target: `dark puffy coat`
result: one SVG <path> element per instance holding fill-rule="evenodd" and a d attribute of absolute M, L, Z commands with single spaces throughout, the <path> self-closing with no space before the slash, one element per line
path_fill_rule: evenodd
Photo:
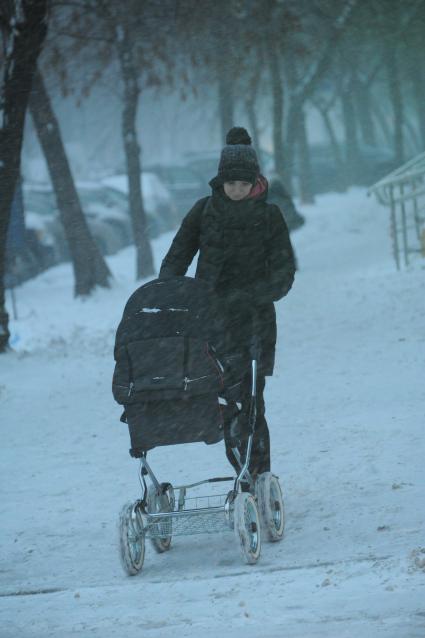
<path fill-rule="evenodd" d="M 225 303 L 237 298 L 237 292 L 247 292 L 257 310 L 259 322 L 259 334 L 261 346 L 260 373 L 267 376 L 273 374 L 276 337 L 276 318 L 273 302 L 285 296 L 292 286 L 295 270 L 294 257 L 287 227 L 281 212 L 277 206 L 267 203 L 267 189 L 258 197 L 239 201 L 232 201 L 225 194 L 221 186 L 215 178 L 211 183 L 213 196 L 200 199 L 185 217 L 162 264 L 159 276 L 165 278 L 176 275 L 184 275 L 198 249 L 199 253 L 196 277 L 206 280 Z"/>

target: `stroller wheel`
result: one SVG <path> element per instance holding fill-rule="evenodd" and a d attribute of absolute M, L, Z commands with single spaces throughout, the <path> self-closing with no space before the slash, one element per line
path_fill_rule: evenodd
<path fill-rule="evenodd" d="M 254 498 L 249 492 L 242 492 L 237 494 L 234 504 L 234 528 L 237 539 L 240 545 L 241 552 L 244 559 L 248 564 L 252 564 L 256 563 L 260 555 L 261 547 L 261 535 L 259 515 L 256 503 Z"/>
<path fill-rule="evenodd" d="M 171 517 L 163 520 L 157 518 L 157 522 L 151 526 L 151 535 L 150 539 L 154 548 L 159 554 L 169 550 L 172 538 L 172 522 Z M 165 492 L 158 495 L 154 485 L 150 485 L 148 489 L 146 507 L 148 513 L 171 512 L 174 508 L 174 493 L 170 485 Z"/>
<path fill-rule="evenodd" d="M 145 538 L 142 514 L 138 503 L 127 503 L 122 509 L 119 520 L 120 553 L 122 565 L 128 575 L 135 575 L 140 572 L 143 566 L 145 553 Z"/>
<path fill-rule="evenodd" d="M 285 515 L 283 498 L 281 489 L 278 478 L 270 472 L 264 472 L 258 476 L 256 483 L 256 492 L 262 528 L 269 541 L 279 541 L 283 538 L 285 523 Z"/>

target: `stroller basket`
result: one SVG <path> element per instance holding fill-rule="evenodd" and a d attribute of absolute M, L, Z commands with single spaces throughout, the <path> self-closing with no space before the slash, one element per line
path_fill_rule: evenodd
<path fill-rule="evenodd" d="M 230 509 L 227 504 L 228 494 L 202 495 L 187 497 L 186 493 L 188 486 L 182 486 L 178 489 L 178 498 L 177 503 L 172 502 L 172 512 L 148 513 L 145 509 L 144 520 L 144 533 L 147 538 L 163 538 L 169 536 L 181 536 L 221 532 L 232 528 Z"/>
<path fill-rule="evenodd" d="M 177 511 L 164 514 L 147 514 L 144 528 L 145 538 L 163 538 L 169 536 L 185 536 L 201 534 L 213 534 L 217 532 L 232 531 L 232 527 L 229 523 L 225 513 L 224 504 L 223 506 L 213 507 L 207 507 L 198 509 L 190 510 Z"/>

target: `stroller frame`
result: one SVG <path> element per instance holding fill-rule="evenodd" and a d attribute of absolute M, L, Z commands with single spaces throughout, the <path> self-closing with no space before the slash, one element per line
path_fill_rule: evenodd
<path fill-rule="evenodd" d="M 240 468 L 240 471 L 236 478 L 232 477 L 228 477 L 208 479 L 195 483 L 176 487 L 173 489 L 182 489 L 195 487 L 203 484 L 226 481 L 235 481 L 235 491 L 238 491 L 241 482 L 245 480 L 253 490 L 254 485 L 254 481 L 249 471 L 249 465 L 251 456 L 253 436 L 254 432 L 257 412 L 256 405 L 256 389 L 257 367 L 257 362 L 254 358 L 251 362 L 252 381 L 251 386 L 252 387 L 249 415 L 249 436 L 247 442 L 246 460 L 242 464 L 241 456 L 237 447 L 231 447 L 232 451 Z M 161 490 L 161 485 L 147 462 L 146 455 L 140 457 L 140 474 L 139 479 L 144 490 L 144 497 L 146 496 L 147 488 L 144 476 L 148 474 L 157 491 Z"/>
<path fill-rule="evenodd" d="M 135 575 L 142 569 L 145 551 L 145 539 L 150 539 L 157 552 L 162 553 L 169 549 L 172 536 L 185 536 L 234 530 L 245 562 L 252 564 L 257 562 L 261 549 L 261 530 L 267 534 L 269 540 L 281 540 L 284 529 L 284 505 L 278 478 L 269 472 L 262 474 L 255 481 L 249 470 L 257 412 L 256 402 L 257 386 L 257 364 L 258 348 L 255 342 L 251 347 L 251 391 L 248 421 L 249 429 L 244 460 L 241 456 L 235 440 L 231 440 L 231 449 L 240 470 L 235 477 L 216 477 L 174 487 L 170 484 L 160 482 L 147 461 L 145 452 L 140 458 L 139 479 L 143 492 L 142 498 L 124 506 L 120 518 L 120 534 L 121 558 L 124 569 L 129 575 Z M 226 494 L 187 497 L 187 491 L 198 486 L 231 481 L 234 487 Z M 145 476 L 150 478 L 151 486 L 147 485 Z"/>

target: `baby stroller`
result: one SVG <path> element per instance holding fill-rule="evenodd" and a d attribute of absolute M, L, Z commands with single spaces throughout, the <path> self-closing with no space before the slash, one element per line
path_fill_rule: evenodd
<path fill-rule="evenodd" d="M 242 312 L 244 323 L 235 319 L 238 347 L 234 352 L 233 336 L 221 304 L 203 280 L 184 277 L 177 277 L 166 280 L 154 280 L 140 287 L 129 299 L 117 331 L 114 353 L 116 362 L 113 380 L 113 393 L 116 401 L 124 406 L 122 421 L 128 423 L 131 445 L 130 456 L 140 459 L 139 478 L 142 490 L 141 498 L 124 506 L 119 519 L 120 550 L 123 567 L 129 575 L 136 575 L 143 568 L 146 538 L 160 554 L 168 550 L 173 536 L 234 531 L 244 560 L 249 564 L 256 563 L 260 555 L 262 535 L 270 541 L 280 541 L 283 536 L 285 520 L 282 494 L 278 478 L 269 471 L 254 478 L 249 470 L 253 434 L 256 420 L 256 384 L 259 349 L 255 336 L 255 321 L 246 321 L 247 308 L 233 308 L 232 317 Z M 158 480 L 147 460 L 148 451 L 158 446 L 195 442 L 215 444 L 225 438 L 239 467 L 235 476 L 208 478 L 194 483 L 176 486 Z M 225 494 L 191 497 L 191 489 L 214 483 L 232 483 Z M 250 410 L 242 413 L 239 394 L 243 377 L 248 371 L 251 377 Z"/>

